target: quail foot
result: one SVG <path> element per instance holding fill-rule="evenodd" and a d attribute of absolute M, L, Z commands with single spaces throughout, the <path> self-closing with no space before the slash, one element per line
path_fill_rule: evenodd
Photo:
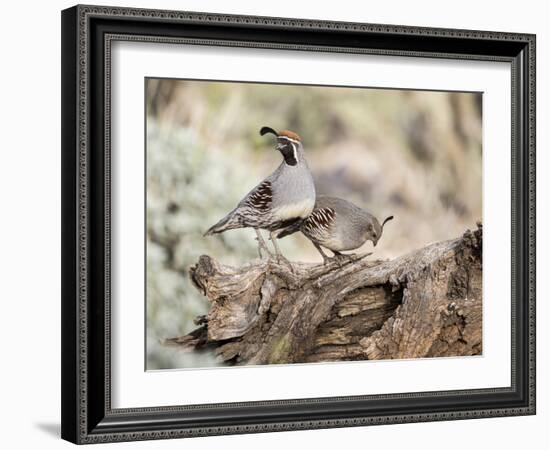
<path fill-rule="evenodd" d="M 382 234 L 384 225 L 394 216 L 387 217 L 381 225 L 373 215 L 350 202 L 340 198 L 325 196 L 318 196 L 313 212 L 300 225 L 299 229 L 313 244 L 322 256 L 325 263 L 327 263 L 335 258 L 339 262 L 356 258 L 355 254 L 343 254 L 342 251 L 354 250 L 360 247 L 369 239 L 375 247 Z M 279 239 L 298 230 L 297 226 L 278 232 Z M 334 257 L 330 257 L 323 251 L 322 247 L 330 250 L 334 253 Z"/>
<path fill-rule="evenodd" d="M 309 216 L 313 210 L 315 202 L 315 189 L 312 175 L 307 164 L 301 139 L 297 134 L 291 131 L 284 131 L 278 132 L 268 127 L 263 127 L 260 131 L 260 135 L 272 134 L 276 136 L 277 142 L 276 149 L 281 152 L 283 160 L 276 170 L 252 189 L 238 204 L 236 208 L 229 213 L 206 232 L 205 236 L 224 232 L 228 230 L 240 228 L 254 228 L 258 241 L 260 257 L 262 257 L 262 249 L 267 255 L 272 256 L 259 230 L 263 229 L 269 231 L 271 240 L 275 251 L 276 260 L 289 262 L 282 255 L 276 241 L 275 234 L 296 226 Z"/>

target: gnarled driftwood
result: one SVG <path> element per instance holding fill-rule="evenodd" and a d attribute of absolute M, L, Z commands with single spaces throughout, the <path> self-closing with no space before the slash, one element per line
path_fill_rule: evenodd
<path fill-rule="evenodd" d="M 166 341 L 187 350 L 214 349 L 220 360 L 230 364 L 260 364 L 476 355 L 482 352 L 482 227 L 472 232 L 467 230 L 461 238 L 437 243 L 390 261 L 357 260 L 340 266 L 335 262 L 325 265 L 294 263 L 294 270 L 272 260 L 257 260 L 239 268 L 222 265 L 208 256 L 202 256 L 191 272 L 192 281 L 205 295 L 212 305 L 208 315 L 197 319 L 198 328 L 188 335 Z"/>

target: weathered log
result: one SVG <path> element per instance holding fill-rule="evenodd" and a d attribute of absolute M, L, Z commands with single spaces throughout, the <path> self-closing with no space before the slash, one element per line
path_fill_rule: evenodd
<path fill-rule="evenodd" d="M 190 272 L 191 279 L 210 301 L 211 308 L 207 316 L 199 318 L 198 328 L 188 335 L 166 340 L 186 350 L 199 351 L 212 348 L 220 360 L 229 364 L 261 364 L 477 355 L 482 353 L 482 226 L 473 232 L 467 230 L 461 238 L 432 244 L 391 261 L 361 259 L 340 266 L 337 262 L 318 264 L 293 263 L 293 270 L 273 260 L 256 260 L 240 268 L 225 266 L 208 256 L 202 256 Z"/>

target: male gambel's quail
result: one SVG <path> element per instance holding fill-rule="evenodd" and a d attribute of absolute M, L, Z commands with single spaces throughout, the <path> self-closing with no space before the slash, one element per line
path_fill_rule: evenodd
<path fill-rule="evenodd" d="M 262 256 L 262 249 L 271 255 L 258 229 L 268 229 L 278 259 L 282 257 L 274 236 L 275 231 L 284 230 L 304 220 L 313 210 L 315 202 L 315 189 L 312 175 L 305 159 L 301 138 L 295 133 L 291 131 L 283 131 L 279 133 L 268 127 L 264 127 L 259 131 L 262 136 L 268 133 L 274 134 L 277 138 L 277 144 L 276 149 L 281 152 L 284 160 L 276 170 L 247 194 L 240 202 L 237 207 L 209 229 L 204 236 L 232 229 L 250 227 L 256 230 L 260 256 Z"/>
<path fill-rule="evenodd" d="M 331 260 L 323 251 L 321 246 L 331 250 L 337 259 L 353 258 L 354 255 L 339 253 L 342 251 L 358 249 L 368 240 L 372 241 L 375 247 L 382 234 L 385 223 L 394 217 L 388 216 L 381 225 L 373 215 L 344 199 L 326 196 L 318 196 L 314 210 L 301 224 L 300 231 L 311 240 L 314 245 L 321 254 L 325 263 Z M 294 229 L 281 230 L 276 237 L 281 238 L 298 230 Z"/>

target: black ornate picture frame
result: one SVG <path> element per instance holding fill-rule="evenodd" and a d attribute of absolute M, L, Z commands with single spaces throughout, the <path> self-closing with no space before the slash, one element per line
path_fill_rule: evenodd
<path fill-rule="evenodd" d="M 80 444 L 91 443 L 323 428 L 535 414 L 535 35 L 525 34 L 336 22 L 91 6 L 76 6 L 62 12 L 62 438 Z M 115 41 L 135 41 L 271 49 L 438 58 L 457 60 L 501 61 L 511 63 L 512 207 L 511 213 L 512 237 L 511 386 L 484 389 L 303 399 L 127 409 L 113 409 L 111 405 L 111 313 L 110 152 L 111 44 Z"/>

